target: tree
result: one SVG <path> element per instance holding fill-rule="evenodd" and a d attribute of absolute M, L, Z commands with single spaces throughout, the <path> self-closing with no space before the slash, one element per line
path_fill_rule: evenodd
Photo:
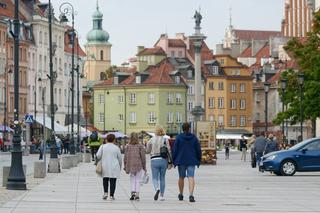
<path fill-rule="evenodd" d="M 108 79 L 112 78 L 113 74 L 118 68 L 116 65 L 113 65 L 109 67 L 106 71 L 106 78 Z"/>
<path fill-rule="evenodd" d="M 320 117 L 320 56 L 320 11 L 314 14 L 313 30 L 309 33 L 305 39 L 294 38 L 290 40 L 285 48 L 288 52 L 292 54 L 299 67 L 299 72 L 304 73 L 305 79 L 303 88 L 304 92 L 303 94 L 304 98 L 302 104 L 304 115 L 304 119 L 311 120 L 312 122 L 313 135 L 315 135 L 315 122 L 318 117 Z M 292 125 L 300 121 L 300 95 L 298 81 L 298 75 L 296 71 L 292 70 L 286 70 L 281 77 L 288 79 L 288 84 L 284 95 L 280 92 L 283 103 L 290 105 L 286 112 L 278 114 L 274 122 L 278 124 L 284 121 L 284 119 L 289 119 Z"/>

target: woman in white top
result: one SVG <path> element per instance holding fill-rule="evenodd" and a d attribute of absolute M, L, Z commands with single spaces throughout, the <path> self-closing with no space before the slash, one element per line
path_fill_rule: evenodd
<path fill-rule="evenodd" d="M 104 192 L 103 199 L 107 199 L 108 195 L 109 181 L 110 183 L 110 199 L 114 201 L 114 194 L 116 187 L 116 182 L 117 178 L 120 178 L 120 173 L 122 165 L 122 160 L 121 153 L 119 147 L 114 144 L 115 140 L 115 135 L 110 133 L 107 137 L 107 143 L 103 145 L 101 145 L 97 153 L 97 160 L 101 160 L 102 166 L 102 170 L 103 184 Z"/>
<path fill-rule="evenodd" d="M 168 158 L 165 158 L 161 157 L 160 152 L 161 147 L 166 146 L 168 150 L 169 158 L 170 160 L 170 147 L 168 142 L 164 137 L 165 133 L 163 128 L 159 126 L 157 126 L 155 132 L 155 137 L 154 137 L 148 142 L 146 151 L 149 155 L 150 152 L 151 160 L 152 180 L 155 192 L 154 199 L 154 200 L 158 200 L 159 194 L 160 192 L 160 200 L 164 200 L 165 183 L 165 179 L 166 171 L 168 167 Z"/>

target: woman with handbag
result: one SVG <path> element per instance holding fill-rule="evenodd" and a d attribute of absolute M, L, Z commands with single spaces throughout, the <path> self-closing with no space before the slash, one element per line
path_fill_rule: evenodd
<path fill-rule="evenodd" d="M 168 167 L 168 161 L 170 161 L 171 157 L 170 145 L 169 145 L 168 141 L 164 138 L 165 132 L 163 128 L 159 126 L 157 126 L 155 132 L 155 136 L 148 142 L 147 147 L 147 151 L 145 151 L 149 154 L 150 152 L 151 160 L 152 180 L 155 192 L 154 199 L 154 200 L 158 200 L 159 195 L 160 193 L 160 200 L 162 201 L 164 200 L 165 184 L 165 177 L 167 168 L 170 168 L 172 166 Z"/>
<path fill-rule="evenodd" d="M 130 136 L 130 140 L 128 145 L 125 147 L 124 162 L 124 169 L 127 174 L 130 174 L 131 190 L 131 195 L 130 200 L 139 200 L 140 185 L 144 176 L 145 174 L 146 176 L 146 163 L 145 150 L 143 145 L 139 143 L 138 133 L 132 132 Z"/>
<path fill-rule="evenodd" d="M 100 147 L 96 155 L 99 161 L 97 166 L 98 168 L 100 163 L 101 165 L 102 171 L 101 175 L 103 179 L 103 183 L 104 193 L 102 199 L 106 200 L 108 196 L 109 187 L 109 183 L 110 185 L 110 199 L 114 201 L 114 195 L 116 187 L 116 182 L 117 178 L 120 178 L 120 173 L 122 164 L 122 160 L 121 153 L 119 147 L 114 144 L 115 140 L 115 135 L 110 133 L 107 137 L 107 143 L 100 146 Z"/>

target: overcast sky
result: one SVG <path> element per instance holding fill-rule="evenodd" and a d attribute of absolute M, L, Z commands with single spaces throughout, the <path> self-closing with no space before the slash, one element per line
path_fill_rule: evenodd
<path fill-rule="evenodd" d="M 283 15 L 284 0 L 99 0 L 100 11 L 104 14 L 103 27 L 110 35 L 109 41 L 112 45 L 112 64 L 119 65 L 124 61 L 136 54 L 136 46 L 141 45 L 148 47 L 152 47 L 162 33 L 167 32 L 171 38 L 178 32 L 183 32 L 187 35 L 193 34 L 194 20 L 192 19 L 195 10 L 201 7 L 202 18 L 202 31 L 207 37 L 206 42 L 211 49 L 215 49 L 215 44 L 221 43 L 226 28 L 229 24 L 229 8 L 232 7 L 232 22 L 235 28 L 240 29 L 273 30 L 280 30 L 281 22 Z M 75 19 L 75 27 L 79 32 L 82 46 L 86 43 L 86 34 L 92 27 L 92 14 L 95 10 L 96 4 L 96 0 L 69 0 L 77 12 Z M 55 15 L 59 14 L 59 5 L 65 0 L 52 0 L 55 10 Z"/>

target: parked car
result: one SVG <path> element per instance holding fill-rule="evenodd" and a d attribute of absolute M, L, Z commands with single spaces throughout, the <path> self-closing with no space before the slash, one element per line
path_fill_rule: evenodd
<path fill-rule="evenodd" d="M 259 167 L 260 167 L 260 171 L 270 171 L 278 175 L 291 176 L 298 172 L 311 172 L 320 171 L 320 138 L 311 138 L 297 144 L 289 149 L 270 153 L 262 157 Z"/>

